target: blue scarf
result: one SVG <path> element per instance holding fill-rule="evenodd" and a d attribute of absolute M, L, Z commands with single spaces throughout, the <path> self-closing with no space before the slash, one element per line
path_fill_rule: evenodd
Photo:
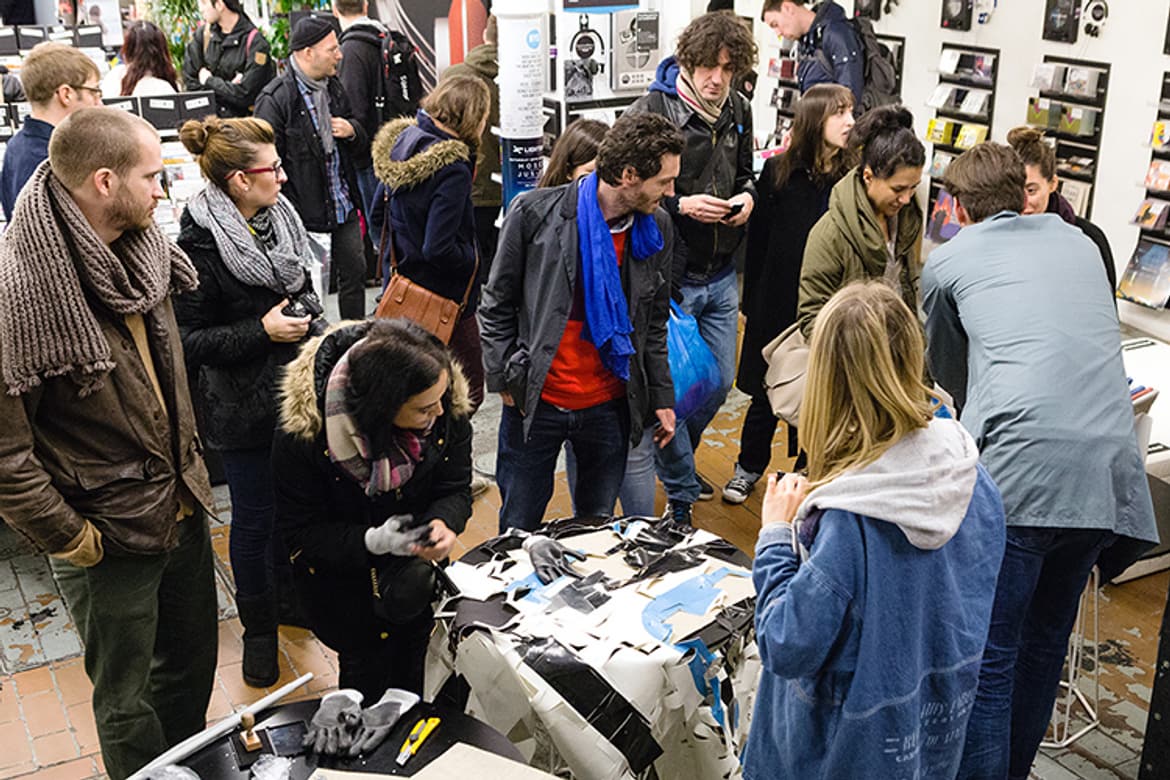
<path fill-rule="evenodd" d="M 611 232 L 601 211 L 597 196 L 598 180 L 596 173 L 591 173 L 579 182 L 577 222 L 584 299 L 585 321 L 582 337 L 598 348 L 603 365 L 621 381 L 629 381 L 630 359 L 635 353 L 630 336 L 633 331 L 621 282 L 618 262 Z M 635 214 L 632 228 L 629 235 L 631 257 L 640 261 L 662 250 L 664 241 L 653 215 Z"/>

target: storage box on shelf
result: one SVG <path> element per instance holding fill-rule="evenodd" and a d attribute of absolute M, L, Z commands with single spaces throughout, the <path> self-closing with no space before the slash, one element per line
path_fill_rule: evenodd
<path fill-rule="evenodd" d="M 1091 214 L 1102 134 L 1102 128 L 1111 67 L 1108 63 L 1094 62 L 1046 55 L 1043 62 L 1035 65 L 1030 85 L 1039 93 L 1029 98 L 1026 116 L 1028 124 L 1044 129 L 1053 142 L 1057 159 L 1057 172 L 1061 179 L 1061 193 L 1073 206 L 1079 216 L 1088 218 Z"/>

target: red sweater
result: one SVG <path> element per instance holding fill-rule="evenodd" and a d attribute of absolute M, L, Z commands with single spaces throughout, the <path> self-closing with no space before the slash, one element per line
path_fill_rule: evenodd
<path fill-rule="evenodd" d="M 579 268 L 570 315 L 556 353 L 550 366 L 542 391 L 542 399 L 548 403 L 565 409 L 581 410 L 624 397 L 626 392 L 625 384 L 605 367 L 596 346 L 583 338 L 584 318 L 584 291 Z M 620 267 L 628 230 L 612 234 L 616 256 Z"/>

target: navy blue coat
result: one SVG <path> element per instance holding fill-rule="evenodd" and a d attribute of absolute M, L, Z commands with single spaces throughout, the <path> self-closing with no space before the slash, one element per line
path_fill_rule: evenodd
<path fill-rule="evenodd" d="M 21 128 L 12 138 L 7 145 L 0 174 L 0 199 L 6 219 L 10 221 L 15 202 L 20 191 L 31 176 L 38 165 L 48 158 L 48 142 L 54 127 L 43 121 L 28 117 Z"/>
<path fill-rule="evenodd" d="M 800 49 L 801 61 L 798 67 L 798 77 L 802 94 L 815 85 L 823 83 L 835 83 L 849 88 L 853 93 L 855 106 L 861 107 L 864 85 L 865 53 L 857 32 L 849 21 L 843 8 L 831 0 L 827 0 L 818 7 L 815 19 L 808 33 L 800 39 Z"/>

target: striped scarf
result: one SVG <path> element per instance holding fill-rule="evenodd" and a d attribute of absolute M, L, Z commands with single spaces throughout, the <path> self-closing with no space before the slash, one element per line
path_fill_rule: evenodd
<path fill-rule="evenodd" d="M 358 429 L 345 397 L 349 379 L 349 350 L 333 368 L 326 386 L 325 401 L 325 431 L 329 457 L 346 474 L 361 485 L 366 495 L 372 497 L 400 488 L 410 480 L 416 465 L 421 460 L 423 439 L 410 431 L 395 429 L 393 444 L 389 452 L 375 458 L 369 439 Z"/>

